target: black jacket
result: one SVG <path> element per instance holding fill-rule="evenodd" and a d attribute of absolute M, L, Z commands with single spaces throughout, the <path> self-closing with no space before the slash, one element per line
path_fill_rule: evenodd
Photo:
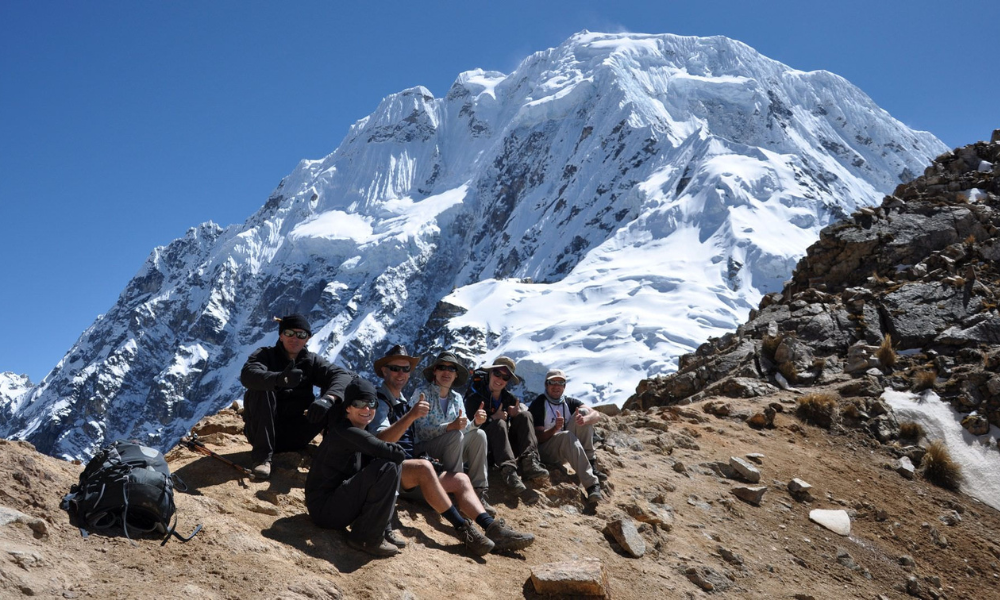
<path fill-rule="evenodd" d="M 487 423 L 489 423 L 489 418 L 496 410 L 497 406 L 494 402 L 488 388 L 484 386 L 482 390 L 477 389 L 470 386 L 465 395 L 465 416 L 471 420 L 482 402 L 488 417 Z M 514 405 L 519 403 L 519 400 L 510 392 L 505 388 L 501 390 L 499 402 L 503 406 L 505 410 Z"/>
<path fill-rule="evenodd" d="M 245 400 L 251 396 L 269 393 L 274 393 L 279 404 L 286 403 L 294 403 L 301 406 L 303 411 L 315 398 L 312 387 L 319 387 L 321 391 L 320 396 L 331 394 L 342 400 L 346 388 L 355 374 L 347 370 L 332 364 L 321 357 L 305 349 L 299 352 L 295 361 L 295 367 L 303 371 L 303 378 L 299 385 L 293 388 L 276 387 L 281 373 L 288 365 L 290 361 L 284 347 L 279 340 L 274 346 L 261 347 L 254 351 L 243 366 L 240 378 L 242 384 L 246 387 Z"/>
<path fill-rule="evenodd" d="M 367 431 L 353 426 L 346 416 L 342 416 L 329 426 L 315 455 L 305 485 L 306 503 L 332 492 L 346 480 L 359 472 L 372 458 L 382 458 L 397 464 L 401 463 L 405 458 L 405 452 L 399 445 L 383 442 Z"/>

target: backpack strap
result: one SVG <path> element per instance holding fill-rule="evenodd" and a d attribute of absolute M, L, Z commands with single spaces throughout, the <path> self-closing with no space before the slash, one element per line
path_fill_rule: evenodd
<path fill-rule="evenodd" d="M 177 519 L 175 514 L 173 526 L 169 527 L 165 536 L 160 545 L 163 546 L 173 537 L 177 537 L 182 542 L 188 542 L 199 533 L 202 528 L 201 524 L 197 525 L 193 532 L 187 537 L 183 536 L 176 531 Z"/>

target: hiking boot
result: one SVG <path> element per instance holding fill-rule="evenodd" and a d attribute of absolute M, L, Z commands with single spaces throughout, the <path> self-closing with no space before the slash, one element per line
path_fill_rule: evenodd
<path fill-rule="evenodd" d="M 525 479 L 532 480 L 547 477 L 549 476 L 549 471 L 545 469 L 542 465 L 537 452 L 531 452 L 522 457 L 521 463 L 522 471 Z"/>
<path fill-rule="evenodd" d="M 599 503 L 605 499 L 601 490 L 600 484 L 595 484 L 586 490 L 587 496 L 587 502 L 593 504 Z"/>
<path fill-rule="evenodd" d="M 386 529 L 384 536 L 384 539 L 401 550 L 407 546 L 407 542 L 396 529 Z"/>
<path fill-rule="evenodd" d="M 476 488 L 475 490 L 476 494 L 482 505 L 486 513 L 491 517 L 495 517 L 497 513 L 496 509 L 491 505 L 489 504 L 487 496 L 488 491 L 487 488 Z"/>
<path fill-rule="evenodd" d="M 495 552 L 518 550 L 526 548 L 534 542 L 535 538 L 531 533 L 520 533 L 508 527 L 503 519 L 497 519 L 485 530 L 485 535 L 495 543 L 493 550 Z"/>
<path fill-rule="evenodd" d="M 271 460 L 266 461 L 262 462 L 255 466 L 252 471 L 255 478 L 260 479 L 268 479 L 271 473 Z"/>
<path fill-rule="evenodd" d="M 400 552 L 399 548 L 384 539 L 381 539 L 374 542 L 366 543 L 360 541 L 353 538 L 348 538 L 348 545 L 352 548 L 376 557 L 382 558 L 394 556 Z"/>
<path fill-rule="evenodd" d="M 519 495 L 527 489 L 518 474 L 515 468 L 511 466 L 506 466 L 502 468 L 502 478 L 504 482 L 514 493 Z"/>
<path fill-rule="evenodd" d="M 599 482 L 603 483 L 607 481 L 608 477 L 607 473 L 599 470 L 596 463 L 596 458 L 594 459 L 589 459 L 589 460 L 593 475 L 598 478 Z"/>
<path fill-rule="evenodd" d="M 472 522 L 466 519 L 465 525 L 461 528 L 455 529 L 455 534 L 464 544 L 467 549 L 475 556 L 484 556 L 489 553 L 494 549 L 495 545 L 493 541 L 485 536 Z"/>

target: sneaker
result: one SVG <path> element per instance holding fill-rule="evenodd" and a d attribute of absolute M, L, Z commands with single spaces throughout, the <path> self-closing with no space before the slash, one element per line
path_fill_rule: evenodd
<path fill-rule="evenodd" d="M 531 480 L 547 477 L 549 476 L 549 471 L 545 469 L 542 465 L 537 452 L 530 452 L 523 457 L 521 461 L 522 473 L 526 479 Z"/>
<path fill-rule="evenodd" d="M 255 466 L 252 471 L 255 478 L 262 479 L 268 479 L 271 473 L 271 460 L 266 461 L 262 462 Z"/>
<path fill-rule="evenodd" d="M 502 468 L 502 478 L 504 482 L 514 493 L 519 495 L 527 489 L 526 487 L 517 473 L 515 468 L 511 466 L 506 466 Z"/>
<path fill-rule="evenodd" d="M 461 528 L 455 530 L 455 534 L 464 544 L 469 551 L 476 556 L 484 556 L 489 553 L 494 549 L 495 545 L 493 541 L 485 536 L 472 522 L 466 519 L 465 525 Z"/>
<path fill-rule="evenodd" d="M 366 543 L 360 541 L 353 538 L 348 538 L 348 545 L 352 548 L 376 557 L 382 558 L 394 556 L 400 552 L 399 548 L 382 538 L 376 542 Z"/>
<path fill-rule="evenodd" d="M 593 475 L 598 478 L 599 482 L 603 483 L 607 481 L 608 477 L 607 473 L 599 470 L 596 463 L 596 459 L 590 459 L 590 463 Z"/>
<path fill-rule="evenodd" d="M 534 542 L 535 538 L 533 534 L 527 533 L 520 533 L 508 527 L 503 519 L 497 519 L 485 530 L 485 535 L 495 543 L 493 550 L 495 552 L 518 550 L 526 548 Z"/>
<path fill-rule="evenodd" d="M 388 542 L 400 549 L 407 547 L 407 542 L 396 529 L 387 529 L 384 535 L 384 539 Z"/>
<path fill-rule="evenodd" d="M 597 503 L 603 501 L 604 497 L 601 489 L 600 484 L 595 484 L 586 490 L 588 503 Z"/>
<path fill-rule="evenodd" d="M 490 517 L 495 517 L 497 513 L 496 509 L 491 505 L 489 504 L 487 496 L 488 491 L 487 488 L 476 488 L 475 490 L 476 494 L 482 505 L 486 513 L 488 513 Z"/>

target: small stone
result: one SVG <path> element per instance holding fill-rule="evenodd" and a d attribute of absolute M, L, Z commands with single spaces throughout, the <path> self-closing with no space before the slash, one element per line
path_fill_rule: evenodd
<path fill-rule="evenodd" d="M 531 568 L 531 580 L 537 593 L 545 595 L 583 595 L 604 597 L 607 593 L 607 577 L 600 560 L 595 558 L 585 558 L 580 560 L 543 564 Z"/>
<path fill-rule="evenodd" d="M 732 552 L 726 548 L 719 546 L 717 550 L 722 558 L 727 562 L 731 564 L 738 565 L 744 565 L 744 558 L 740 554 Z"/>
<path fill-rule="evenodd" d="M 915 468 L 911 460 L 907 456 L 903 456 L 898 460 L 898 464 L 895 471 L 907 479 L 914 479 L 915 473 Z"/>
<path fill-rule="evenodd" d="M 796 494 L 804 492 L 808 492 L 813 488 L 810 484 L 802 480 L 797 478 L 793 478 L 788 484 L 788 489 L 792 494 Z"/>
<path fill-rule="evenodd" d="M 671 506 L 658 503 L 651 503 L 640 499 L 632 503 L 624 506 L 625 511 L 633 518 L 644 523 L 654 525 L 668 532 L 672 530 L 674 522 L 673 509 Z"/>
<path fill-rule="evenodd" d="M 635 558 L 639 558 L 643 556 L 646 550 L 645 542 L 638 532 L 634 523 L 630 518 L 620 518 L 612 521 L 606 526 L 606 530 L 619 544 L 626 553 Z"/>
<path fill-rule="evenodd" d="M 738 486 L 731 490 L 734 495 L 747 502 L 756 506 L 760 505 L 763 495 L 767 490 L 767 486 L 752 487 Z"/>
<path fill-rule="evenodd" d="M 731 584 L 730 580 L 724 575 L 706 566 L 692 567 L 686 568 L 685 573 L 689 580 L 703 590 L 708 592 L 717 591 L 725 591 Z"/>
<path fill-rule="evenodd" d="M 763 464 L 763 460 L 765 457 L 765 455 L 761 453 L 750 453 L 745 455 L 746 458 L 759 465 Z"/>
<path fill-rule="evenodd" d="M 952 511 L 947 512 L 939 517 L 942 522 L 949 526 L 954 526 L 958 524 L 963 520 L 957 511 L 952 510 Z"/>
<path fill-rule="evenodd" d="M 761 477 L 760 471 L 748 462 L 738 457 L 730 457 L 729 464 L 744 480 L 750 483 L 757 483 L 760 481 Z"/>
<path fill-rule="evenodd" d="M 809 519 L 814 522 L 840 535 L 845 536 L 850 535 L 851 523 L 850 518 L 845 510 L 831 510 L 815 509 L 809 512 Z"/>
<path fill-rule="evenodd" d="M 898 558 L 898 562 L 901 566 L 908 567 L 915 567 L 915 562 L 912 556 L 908 555 L 904 555 Z"/>

